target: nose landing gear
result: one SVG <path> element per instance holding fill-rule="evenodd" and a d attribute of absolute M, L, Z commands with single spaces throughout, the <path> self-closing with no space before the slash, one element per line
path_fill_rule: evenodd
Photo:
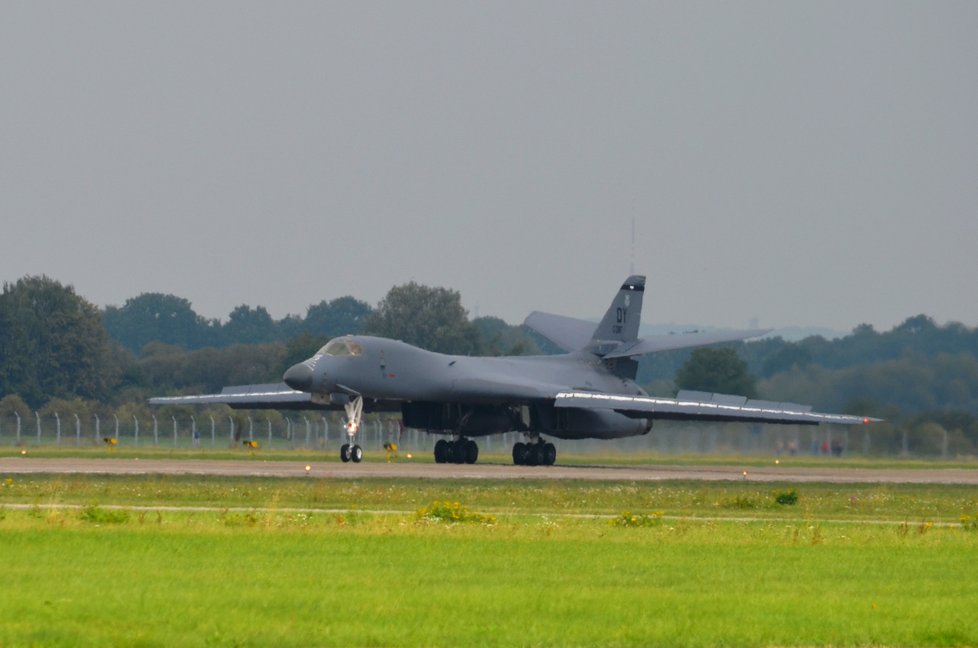
<path fill-rule="evenodd" d="M 346 463 L 352 461 L 356 463 L 362 462 L 363 452 L 360 446 L 355 444 L 355 438 L 360 428 L 362 421 L 363 400 L 361 396 L 357 396 L 348 402 L 344 404 L 344 410 L 346 415 L 347 421 L 344 427 L 347 433 L 348 439 L 348 443 L 342 445 L 340 451 L 340 457 L 342 462 Z"/>

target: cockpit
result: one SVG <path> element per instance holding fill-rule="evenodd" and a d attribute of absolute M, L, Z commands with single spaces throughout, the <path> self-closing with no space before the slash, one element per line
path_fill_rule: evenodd
<path fill-rule="evenodd" d="M 331 340 L 318 351 L 316 355 L 341 356 L 360 356 L 362 353 L 362 348 L 360 344 L 348 337 L 339 337 Z"/>

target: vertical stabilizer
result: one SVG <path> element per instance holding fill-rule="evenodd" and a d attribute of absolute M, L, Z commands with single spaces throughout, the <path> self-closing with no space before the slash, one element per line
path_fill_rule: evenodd
<path fill-rule="evenodd" d="M 632 275 L 624 282 L 593 336 L 593 341 L 608 342 L 632 342 L 638 339 L 638 335 L 645 284 L 645 277 L 640 275 Z"/>

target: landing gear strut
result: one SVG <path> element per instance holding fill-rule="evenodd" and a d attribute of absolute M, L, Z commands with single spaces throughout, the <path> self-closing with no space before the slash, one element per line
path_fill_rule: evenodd
<path fill-rule="evenodd" d="M 460 437 L 450 441 L 443 439 L 439 439 L 435 444 L 434 451 L 434 455 L 436 463 L 455 463 L 460 464 L 464 463 L 473 464 L 477 461 L 479 452 L 478 445 L 472 440 Z"/>
<path fill-rule="evenodd" d="M 526 465 L 530 466 L 543 465 L 554 465 L 556 458 L 556 447 L 551 443 L 545 442 L 537 436 L 536 440 L 528 443 L 518 442 L 513 446 L 513 463 L 516 465 Z"/>
<path fill-rule="evenodd" d="M 362 462 L 363 452 L 360 446 L 355 444 L 355 438 L 360 428 L 362 421 L 363 400 L 361 396 L 357 396 L 345 404 L 344 408 L 347 420 L 345 427 L 348 439 L 348 443 L 342 445 L 340 451 L 340 458 L 345 463 L 352 461 L 356 463 Z"/>

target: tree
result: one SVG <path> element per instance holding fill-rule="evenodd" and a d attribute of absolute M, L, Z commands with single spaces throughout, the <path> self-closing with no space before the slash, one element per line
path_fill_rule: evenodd
<path fill-rule="evenodd" d="M 105 327 L 111 336 L 134 353 L 140 353 L 145 345 L 153 341 L 180 346 L 188 349 L 199 348 L 212 343 L 216 322 L 209 321 L 196 313 L 188 300 L 171 295 L 159 293 L 144 293 L 126 301 L 122 308 L 111 306 L 106 309 L 103 316 Z"/>
<path fill-rule="evenodd" d="M 96 399 L 106 397 L 119 376 L 119 368 L 113 363 L 109 340 L 97 308 L 77 295 L 71 286 L 64 286 L 46 276 L 22 278 L 14 284 L 5 283 L 0 298 L 0 392 L 18 394 L 34 409 L 53 397 Z"/>
<path fill-rule="evenodd" d="M 789 370 L 795 367 L 803 368 L 812 362 L 811 352 L 806 348 L 794 343 L 785 343 L 778 351 L 767 357 L 763 363 L 762 373 L 766 378 L 776 373 Z"/>
<path fill-rule="evenodd" d="M 680 389 L 695 390 L 752 397 L 756 396 L 756 379 L 748 373 L 746 364 L 737 354 L 733 348 L 701 348 L 694 350 L 687 361 L 679 370 L 676 376 L 676 386 Z"/>
<path fill-rule="evenodd" d="M 478 333 L 473 325 L 468 319 L 466 310 L 462 307 L 460 293 L 444 288 L 433 288 L 411 282 L 391 289 L 365 324 L 364 333 L 393 338 L 433 351 L 452 354 L 473 355 L 479 352 Z"/>
<path fill-rule="evenodd" d="M 351 296 L 343 296 L 327 302 L 325 300 L 316 305 L 309 306 L 303 326 L 304 331 L 316 336 L 334 337 L 339 335 L 359 333 L 373 311 L 368 304 Z"/>
<path fill-rule="evenodd" d="M 510 325 L 500 318 L 485 316 L 472 321 L 478 332 L 481 352 L 490 355 L 536 355 L 541 353 L 539 347 L 526 333 L 522 327 Z"/>
<path fill-rule="evenodd" d="M 295 364 L 311 357 L 328 341 L 328 337 L 304 333 L 291 339 L 285 344 L 285 354 L 281 363 L 278 368 L 278 374 L 282 374 L 290 367 Z"/>
<path fill-rule="evenodd" d="M 225 345 L 238 344 L 254 344 L 274 342 L 277 338 L 277 328 L 275 322 L 267 310 L 261 306 L 253 308 L 246 305 L 240 305 L 232 310 L 227 323 L 222 328 Z"/>

